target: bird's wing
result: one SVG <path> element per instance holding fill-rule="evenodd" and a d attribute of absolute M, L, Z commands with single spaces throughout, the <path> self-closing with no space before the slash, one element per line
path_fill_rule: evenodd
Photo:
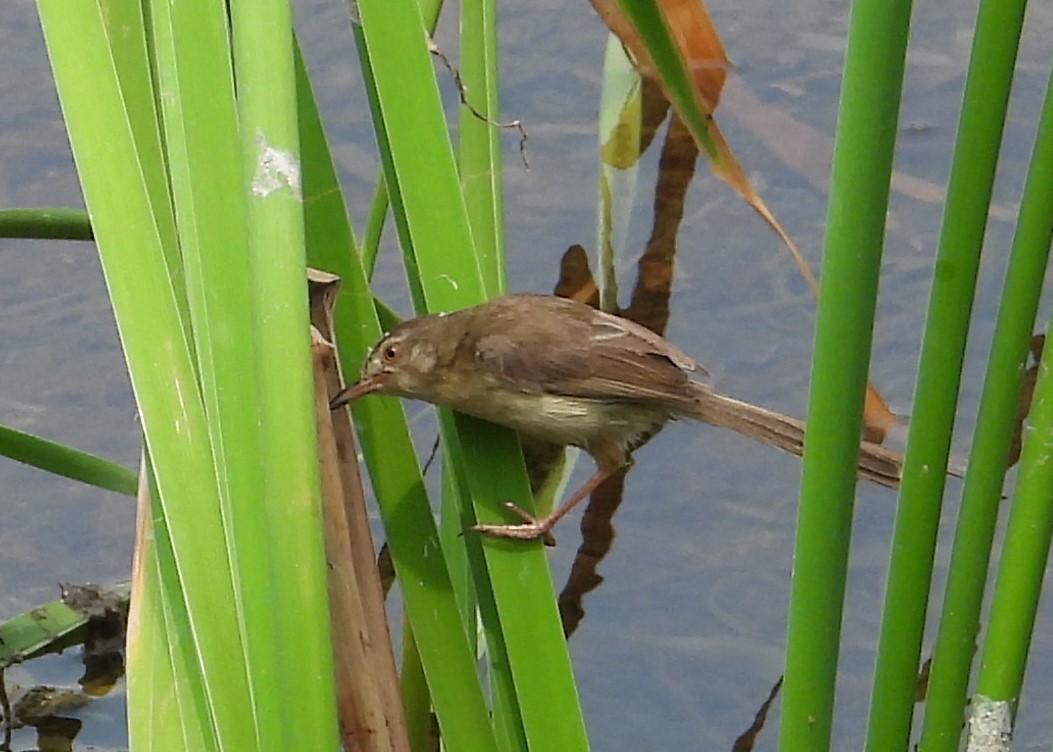
<path fill-rule="evenodd" d="M 575 315 L 561 317 L 562 327 L 557 331 L 518 311 L 506 318 L 499 309 L 494 316 L 503 320 L 477 339 L 474 356 L 493 377 L 524 391 L 594 399 L 643 401 L 673 412 L 688 412 L 695 403 L 696 387 L 683 370 L 699 368 L 693 360 L 662 338 L 629 321 L 598 312 L 581 310 L 579 305 L 565 310 Z M 550 298 L 537 305 L 561 304 L 558 298 Z"/>

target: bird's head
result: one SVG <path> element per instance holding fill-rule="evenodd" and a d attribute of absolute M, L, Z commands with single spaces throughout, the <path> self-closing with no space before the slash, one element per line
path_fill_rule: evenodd
<path fill-rule="evenodd" d="M 332 409 L 369 394 L 378 394 L 430 401 L 436 382 L 441 381 L 439 345 L 444 341 L 437 330 L 442 319 L 438 316 L 425 316 L 405 322 L 383 337 L 370 353 L 363 366 L 358 380 L 337 394 L 329 403 Z"/>

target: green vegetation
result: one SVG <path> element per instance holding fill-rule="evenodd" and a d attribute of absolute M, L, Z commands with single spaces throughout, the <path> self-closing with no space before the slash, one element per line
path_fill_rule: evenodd
<path fill-rule="evenodd" d="M 416 313 L 469 306 L 505 291 L 501 180 L 497 102 L 495 6 L 487 2 L 462 4 L 460 74 L 479 116 L 461 107 L 456 144 L 450 140 L 426 33 L 439 9 L 409 1 L 357 0 L 353 28 L 382 164 L 372 211 L 356 242 L 285 0 L 194 3 L 38 0 L 39 12 L 90 218 L 65 210 L 0 212 L 0 234 L 11 237 L 95 237 L 142 423 L 144 451 L 128 662 L 129 724 L 133 749 L 339 749 L 323 536 L 305 269 L 317 266 L 343 279 L 333 316 L 342 372 L 349 376 L 394 316 L 369 286 L 382 226 L 393 221 Z M 975 284 L 1023 13 L 1023 3 L 984 0 L 980 9 L 933 280 L 889 570 L 868 727 L 867 750 L 906 750 L 913 730 L 926 752 L 959 748 L 963 717 L 994 707 L 1011 723 L 1019 697 L 1049 546 L 1053 384 L 1040 371 L 989 622 L 978 628 L 992 545 L 1050 241 L 1053 210 L 1053 94 L 1047 96 L 1021 207 L 965 485 L 922 720 L 914 719 L 941 504 Z M 459 534 L 467 525 L 502 521 L 499 501 L 529 497 L 522 457 L 510 431 L 441 410 L 442 499 L 428 499 L 402 406 L 395 400 L 363 400 L 352 411 L 400 588 L 403 610 L 402 693 L 413 749 L 427 749 L 432 711 L 447 750 L 586 750 L 588 743 L 542 544 L 487 542 Z M 778 746 L 787 752 L 830 748 L 859 439 L 911 10 L 909 1 L 854 0 L 850 27 L 824 249 Z M 720 159 L 686 65 L 657 5 L 618 0 L 700 150 Z M 0 453 L 55 473 L 133 496 L 135 475 L 106 461 L 0 426 Z M 635 99 L 619 117 L 639 115 Z"/>

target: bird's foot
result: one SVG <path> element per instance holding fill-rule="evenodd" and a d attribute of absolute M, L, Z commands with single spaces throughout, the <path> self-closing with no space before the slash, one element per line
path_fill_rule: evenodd
<path fill-rule="evenodd" d="M 508 538 L 520 540 L 529 540 L 542 539 L 546 546 L 556 546 L 556 541 L 550 530 L 556 520 L 549 517 L 539 518 L 526 512 L 511 502 L 504 502 L 503 507 L 521 519 L 524 523 L 520 524 L 497 525 L 493 524 L 477 524 L 468 529 L 488 536 Z"/>

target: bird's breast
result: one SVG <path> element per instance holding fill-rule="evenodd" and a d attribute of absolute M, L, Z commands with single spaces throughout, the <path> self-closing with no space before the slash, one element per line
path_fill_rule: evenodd
<path fill-rule="evenodd" d="M 637 405 L 594 400 L 562 395 L 514 392 L 503 390 L 499 393 L 476 393 L 471 400 L 465 400 L 450 406 L 462 412 L 509 427 L 525 435 L 548 442 L 585 448 L 613 442 L 626 449 L 631 449 L 638 438 L 655 430 L 668 420 L 668 414 Z"/>

